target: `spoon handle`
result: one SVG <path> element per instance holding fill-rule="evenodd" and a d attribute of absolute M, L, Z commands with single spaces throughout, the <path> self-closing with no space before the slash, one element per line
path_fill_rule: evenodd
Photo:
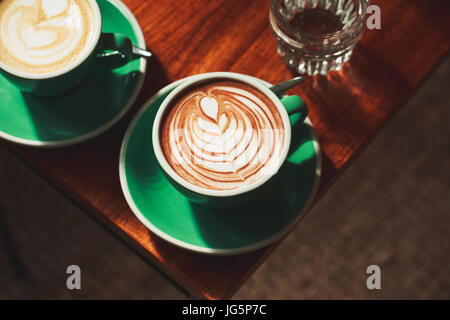
<path fill-rule="evenodd" d="M 277 84 L 269 88 L 272 91 L 278 96 L 282 96 L 285 92 L 286 91 L 294 87 L 304 81 L 304 78 L 299 76 L 294 78 Z"/>
<path fill-rule="evenodd" d="M 133 46 L 133 54 L 140 57 L 148 58 L 152 56 L 152 53 L 150 51 L 146 50 Z"/>

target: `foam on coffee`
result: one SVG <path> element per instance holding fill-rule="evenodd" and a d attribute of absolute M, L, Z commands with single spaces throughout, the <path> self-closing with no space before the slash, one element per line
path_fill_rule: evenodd
<path fill-rule="evenodd" d="M 266 176 L 274 173 L 278 166 L 285 141 L 285 129 L 281 115 L 273 102 L 263 93 L 249 85 L 239 81 L 219 80 L 192 88 L 186 92 L 182 92 L 177 99 L 172 102 L 163 118 L 160 133 L 161 146 L 166 159 L 177 174 L 190 183 L 200 187 L 215 190 L 233 190 L 252 183 Z"/>
<path fill-rule="evenodd" d="M 94 36 L 95 14 L 88 0 L 0 0 L 0 61 L 11 68 L 25 73 L 40 74 L 53 72 L 64 68 L 76 62 L 89 46 Z"/>

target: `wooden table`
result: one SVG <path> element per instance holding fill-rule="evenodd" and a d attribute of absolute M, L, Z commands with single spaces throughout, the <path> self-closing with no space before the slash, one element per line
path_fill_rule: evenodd
<path fill-rule="evenodd" d="M 243 1 L 239 0 L 222 0 L 208 1 L 192 0 L 180 1 L 172 0 L 158 1 L 124 0 L 135 14 L 144 32 L 147 44 L 158 58 L 150 61 L 144 88 L 131 112 L 111 130 L 92 141 L 73 147 L 50 150 L 36 149 L 3 143 L 50 182 L 56 186 L 121 238 L 125 240 L 148 260 L 196 297 L 215 299 L 229 298 L 281 242 L 245 255 L 224 257 L 200 255 L 180 249 L 160 239 L 145 228 L 131 212 L 121 192 L 118 174 L 118 160 L 121 141 L 132 117 L 143 103 L 165 84 L 192 74 L 214 71 L 233 71 L 252 75 L 273 83 L 288 79 L 292 76 L 277 53 L 268 21 L 268 0 Z M 371 2 L 380 6 L 382 15 L 382 29 L 366 31 L 350 62 L 339 72 L 335 72 L 326 77 L 313 77 L 291 92 L 301 95 L 309 106 L 311 119 L 317 131 L 324 157 L 323 172 L 318 199 L 386 123 L 412 95 L 423 81 L 448 53 L 450 42 L 450 0 L 425 1 L 421 0 L 379 0 Z"/>

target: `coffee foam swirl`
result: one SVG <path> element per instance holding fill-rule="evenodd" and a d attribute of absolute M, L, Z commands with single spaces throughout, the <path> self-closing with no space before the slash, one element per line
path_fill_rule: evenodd
<path fill-rule="evenodd" d="M 267 175 L 271 175 L 278 167 L 279 158 L 285 142 L 285 131 L 283 121 L 277 107 L 263 93 L 244 83 L 227 81 L 215 82 L 192 90 L 175 103 L 164 120 L 160 134 L 162 148 L 166 158 L 173 169 L 183 178 L 193 184 L 204 188 L 218 190 L 232 190 L 252 183 Z"/>
<path fill-rule="evenodd" d="M 46 73 L 56 71 L 72 64 L 89 48 L 89 41 L 93 40 L 94 13 L 92 7 L 87 0 L 1 0 L 0 5 L 0 61 L 12 68 L 27 73 Z"/>

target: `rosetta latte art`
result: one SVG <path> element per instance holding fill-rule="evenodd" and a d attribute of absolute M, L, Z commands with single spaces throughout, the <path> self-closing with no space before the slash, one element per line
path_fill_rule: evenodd
<path fill-rule="evenodd" d="M 267 175 L 271 175 L 278 167 L 278 157 L 281 153 L 285 139 L 285 130 L 281 116 L 274 103 L 262 93 L 250 86 L 243 83 L 227 81 L 221 81 L 196 88 L 178 100 L 170 110 L 163 122 L 161 133 L 161 144 L 166 158 L 173 169 L 183 178 L 193 184 L 204 188 L 218 190 L 231 190 L 250 184 Z"/>
<path fill-rule="evenodd" d="M 44 73 L 58 70 L 70 65 L 77 60 L 84 51 L 92 37 L 93 32 L 94 16 L 92 8 L 87 0 L 0 0 L 0 61 L 13 68 L 23 72 L 32 73 Z"/>

